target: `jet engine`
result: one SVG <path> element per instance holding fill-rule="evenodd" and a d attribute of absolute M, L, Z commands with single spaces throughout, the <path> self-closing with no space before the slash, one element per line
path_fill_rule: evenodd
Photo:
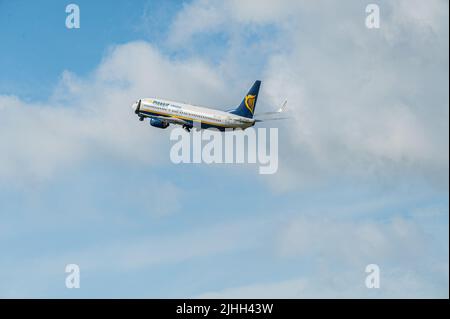
<path fill-rule="evenodd" d="M 169 123 L 163 120 L 152 118 L 150 120 L 150 125 L 156 127 L 163 129 L 167 128 L 169 125 Z"/>

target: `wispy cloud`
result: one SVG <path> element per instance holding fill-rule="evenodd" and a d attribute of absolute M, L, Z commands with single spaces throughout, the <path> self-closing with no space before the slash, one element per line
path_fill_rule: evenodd
<path fill-rule="evenodd" d="M 7 257 L 0 260 L 0 295 L 5 296 L 61 296 L 65 263 L 80 263 L 84 278 L 111 278 L 126 281 L 125 296 L 130 296 L 136 287 L 120 276 L 143 273 L 163 279 L 149 289 L 160 298 L 168 282 L 183 296 L 230 297 L 448 297 L 448 210 L 438 203 L 448 200 L 448 2 L 437 0 L 424 5 L 418 1 L 381 1 L 382 26 L 380 30 L 365 29 L 365 2 L 305 1 L 195 1 L 184 4 L 168 24 L 163 43 L 131 42 L 110 47 L 99 64 L 87 75 L 78 75 L 76 70 L 65 70 L 49 98 L 43 102 L 29 101 L 20 96 L 0 95 L 0 182 L 6 201 L 1 203 L 0 243 Z M 198 167 L 177 171 L 169 161 L 169 131 L 152 129 L 137 120 L 129 106 L 138 98 L 156 96 L 222 108 L 239 102 L 243 88 L 257 78 L 264 80 L 257 110 L 274 109 L 286 96 L 294 120 L 275 124 L 280 128 L 280 171 L 269 178 L 249 176 L 247 172 L 228 165 L 219 177 L 206 170 L 198 177 Z M 369 291 L 364 285 L 366 263 L 378 263 L 382 271 L 382 290 Z M 97 184 L 96 165 L 103 166 L 118 161 L 121 172 L 105 169 L 102 183 Z M 47 190 L 17 197 L 13 186 L 21 186 L 19 194 L 37 184 L 49 185 Z M 222 33 L 228 41 L 218 41 L 219 58 L 203 48 Z M 181 286 L 189 267 L 196 284 Z M 115 280 L 109 285 L 94 296 L 116 291 Z M 231 182 L 228 172 L 234 172 L 246 186 Z M 63 179 L 64 175 L 84 175 L 76 182 Z M 219 191 L 223 199 L 218 213 L 215 209 Z M 274 206 L 261 207 L 271 199 Z M 212 55 L 219 60 L 211 63 L 208 55 Z M 134 172 L 127 181 L 123 177 Z"/>
<path fill-rule="evenodd" d="M 391 180 L 390 183 L 419 178 L 446 190 L 448 183 L 448 53 L 448 27 L 448 2 L 437 0 L 425 5 L 416 1 L 380 2 L 382 26 L 379 30 L 368 30 L 364 23 L 366 3 L 358 1 L 339 3 L 328 1 L 315 2 L 257 2 L 249 1 L 245 3 L 205 1 L 199 0 L 185 6 L 176 16 L 169 41 L 175 41 L 181 47 L 190 45 L 189 39 L 195 36 L 204 37 L 205 41 L 216 32 L 224 32 L 232 38 L 227 50 L 242 53 L 227 56 L 222 67 L 231 66 L 238 73 L 249 60 L 243 57 L 250 51 L 256 60 L 264 53 L 253 42 L 268 41 L 239 31 L 260 25 L 270 25 L 281 31 L 274 34 L 271 44 L 279 49 L 266 55 L 266 63 L 259 69 L 264 81 L 262 101 L 270 105 L 278 105 L 286 96 L 296 121 L 289 124 L 288 137 L 281 148 L 284 165 L 272 181 L 279 190 L 317 182 L 320 176 L 328 178 L 345 172 L 346 176 L 360 180 L 373 179 Z M 197 19 L 199 26 L 190 29 L 183 25 L 197 17 L 206 15 L 207 19 Z"/>
<path fill-rule="evenodd" d="M 63 72 L 60 83 L 47 103 L 26 102 L 15 96 L 0 96 L 0 148 L 3 155 L 0 160 L 0 177 L 9 181 L 21 181 L 25 183 L 30 180 L 42 181 L 72 165 L 76 165 L 84 160 L 101 156 L 125 159 L 130 162 L 154 163 L 166 160 L 161 151 L 155 152 L 156 149 L 168 149 L 158 143 L 167 136 L 162 134 L 148 134 L 147 127 L 139 124 L 131 110 L 131 105 L 136 99 L 148 96 L 161 96 L 184 99 L 193 99 L 200 103 L 208 97 L 212 100 L 216 92 L 221 92 L 223 85 L 216 73 L 207 65 L 195 60 L 175 61 L 164 57 L 147 42 L 136 42 L 113 47 L 100 64 L 87 78 L 81 78 L 68 71 Z"/>

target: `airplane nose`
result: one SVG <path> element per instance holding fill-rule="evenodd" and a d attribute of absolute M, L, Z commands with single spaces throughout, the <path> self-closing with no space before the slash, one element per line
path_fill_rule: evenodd
<path fill-rule="evenodd" d="M 136 101 L 132 106 L 132 110 L 133 109 L 135 113 L 139 115 L 140 112 L 141 100 Z"/>

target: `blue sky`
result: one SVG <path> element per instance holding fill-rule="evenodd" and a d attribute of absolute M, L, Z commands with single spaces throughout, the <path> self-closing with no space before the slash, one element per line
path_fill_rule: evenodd
<path fill-rule="evenodd" d="M 64 27 L 66 17 L 65 10 L 67 3 L 60 1 L 45 1 L 40 4 L 31 4 L 24 1 L 14 2 L 2 1 L 1 37 L 3 42 L 2 59 L 2 92 L 15 94 L 24 93 L 28 94 L 30 99 L 46 99 L 58 81 L 62 70 L 69 69 L 81 75 L 89 74 L 101 60 L 102 56 L 112 44 L 123 43 L 129 41 L 144 39 L 151 40 L 149 36 L 154 32 L 158 34 L 165 31 L 162 27 L 164 19 L 170 17 L 169 10 L 162 9 L 170 4 L 170 9 L 175 9 L 180 5 L 177 1 L 167 2 L 156 5 L 159 10 L 159 14 L 151 16 L 154 24 L 142 26 L 145 11 L 155 6 L 145 1 L 131 3 L 124 1 L 118 1 L 113 7 L 106 1 L 99 1 L 93 4 L 88 1 L 80 1 L 76 3 L 83 9 L 83 27 L 75 32 L 66 28 L 56 27 L 62 23 Z M 38 82 L 40 87 L 36 88 Z"/>
<path fill-rule="evenodd" d="M 369 31 L 364 24 L 366 2 L 357 0 L 343 4 L 290 2 L 229 2 L 197 0 L 188 2 L 116 1 L 77 1 L 81 12 L 81 29 L 67 30 L 64 1 L 29 3 L 22 1 L 0 1 L 0 232 L 0 297 L 284 297 L 448 297 L 448 2 L 437 0 L 426 5 L 413 1 L 380 2 L 382 29 Z M 275 109 L 285 97 L 295 120 L 274 125 L 279 128 L 279 172 L 268 176 L 259 175 L 256 165 L 173 164 L 169 159 L 170 131 L 153 128 L 136 120 L 129 108 L 132 101 L 145 96 L 158 96 L 226 108 L 238 103 L 256 78 L 264 81 L 258 110 Z M 71 262 L 81 267 L 81 289 L 66 289 L 64 267 Z M 380 265 L 382 288 L 373 290 L 364 286 L 366 264 Z"/>

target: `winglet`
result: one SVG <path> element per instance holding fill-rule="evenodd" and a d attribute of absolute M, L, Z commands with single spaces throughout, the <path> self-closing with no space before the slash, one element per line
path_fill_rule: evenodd
<path fill-rule="evenodd" d="M 282 103 L 281 107 L 276 111 L 280 113 L 282 112 L 285 112 L 286 111 L 287 99 Z"/>

